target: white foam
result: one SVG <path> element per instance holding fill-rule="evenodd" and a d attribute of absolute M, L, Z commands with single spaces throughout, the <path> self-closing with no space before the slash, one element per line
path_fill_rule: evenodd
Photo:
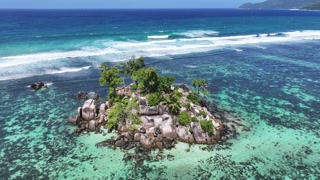
<path fill-rule="evenodd" d="M 194 53 L 198 53 L 225 48 L 230 48 L 240 52 L 244 46 L 252 45 L 254 47 L 265 49 L 264 45 L 268 44 L 320 39 L 320 31 L 315 31 L 309 30 L 307 31 L 284 32 L 280 35 L 276 33 L 266 34 L 262 34 L 258 37 L 254 34 L 250 35 L 228 36 L 223 37 L 207 36 L 203 37 L 172 39 L 159 39 L 144 41 L 106 41 L 100 40 L 97 42 L 100 48 L 92 47 L 88 46 L 79 50 L 63 52 L 48 52 L 32 54 L 28 54 L 13 56 L 0 57 L 0 80 L 13 79 L 46 74 L 48 73 L 55 74 L 85 70 L 87 67 L 77 68 L 62 68 L 55 70 L 60 62 L 67 65 L 69 58 L 86 57 L 85 61 L 91 63 L 91 66 L 96 67 L 103 62 L 110 61 L 114 62 L 128 60 L 133 54 L 137 57 L 141 56 L 148 57 L 167 57 L 172 55 L 176 55 Z M 96 56 L 95 60 L 91 60 L 90 56 Z M 54 62 L 59 59 L 58 63 Z"/>
<path fill-rule="evenodd" d="M 92 48 L 86 47 L 88 48 L 83 48 L 83 50 L 74 51 L 62 52 L 49 52 L 41 53 L 29 54 L 13 56 L 0 57 L 0 68 L 7 67 L 15 66 L 34 63 L 42 61 L 48 61 L 60 59 L 71 58 L 83 57 L 94 56 L 98 56 L 108 54 L 117 53 L 121 53 L 119 52 L 109 48 L 103 49 Z"/>
<path fill-rule="evenodd" d="M 71 72 L 76 72 L 89 69 L 91 66 L 84 66 L 86 67 L 76 68 L 71 68 L 63 67 L 58 70 L 47 70 L 45 74 L 59 74 Z"/>
<path fill-rule="evenodd" d="M 53 84 L 53 82 L 46 82 L 43 84 L 47 87 L 51 87 Z"/>
<path fill-rule="evenodd" d="M 208 30 L 206 31 L 202 30 L 191 30 L 193 31 L 189 31 L 176 34 L 179 35 L 180 35 L 192 38 L 196 38 L 208 36 L 215 36 L 219 34 L 220 33 L 216 31 L 212 31 Z"/>
<path fill-rule="evenodd" d="M 237 49 L 233 49 L 238 52 L 242 52 L 243 50 L 244 49 L 240 49 L 236 48 Z"/>
<path fill-rule="evenodd" d="M 87 70 L 92 67 L 90 66 L 83 66 L 85 67 L 76 68 L 72 68 L 62 67 L 57 70 L 48 70 L 42 71 L 38 69 L 32 71 L 31 69 L 27 69 L 19 68 L 21 69 L 16 69 L 16 71 L 12 71 L 12 70 L 1 72 L 0 70 L 0 81 L 15 79 L 18 79 L 30 77 L 38 75 L 58 74 L 77 72 Z M 52 85 L 52 82 L 48 82 L 44 84 L 49 87 L 50 86 Z"/>
<path fill-rule="evenodd" d="M 184 65 L 185 67 L 190 68 L 197 68 L 199 66 L 189 65 Z"/>
<path fill-rule="evenodd" d="M 148 39 L 168 39 L 169 37 L 169 35 L 155 35 L 151 36 L 147 36 Z"/>

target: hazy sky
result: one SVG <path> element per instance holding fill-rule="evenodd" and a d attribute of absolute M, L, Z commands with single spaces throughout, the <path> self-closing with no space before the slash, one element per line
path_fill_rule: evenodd
<path fill-rule="evenodd" d="M 248 2 L 262 2 L 266 0 L 0 0 L 0 8 L 54 8 L 52 9 L 61 8 L 79 8 L 83 9 L 90 8 L 234 8 L 238 7 L 242 4 Z"/>

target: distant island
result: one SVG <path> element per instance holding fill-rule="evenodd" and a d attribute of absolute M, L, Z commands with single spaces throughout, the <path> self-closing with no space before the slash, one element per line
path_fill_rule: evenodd
<path fill-rule="evenodd" d="M 240 6 L 239 8 L 252 9 L 297 9 L 316 10 L 320 10 L 320 0 L 269 0 L 259 3 L 246 3 Z"/>
<path fill-rule="evenodd" d="M 222 142 L 233 137 L 241 131 L 247 131 L 250 129 L 242 124 L 239 118 L 236 118 L 226 111 L 221 110 L 203 98 L 209 91 L 205 88 L 206 80 L 201 78 L 192 80 L 193 91 L 186 85 L 180 85 L 174 84 L 174 76 L 161 76 L 156 73 L 156 68 L 152 67 L 146 68 L 143 57 L 137 58 L 133 58 L 128 61 L 120 64 L 120 67 L 103 64 L 100 66 L 101 76 L 99 80 L 101 86 L 107 85 L 108 89 L 108 96 L 106 102 L 100 102 L 100 98 L 97 94 L 89 98 L 87 92 L 79 92 L 76 97 L 85 101 L 82 107 L 79 107 L 76 115 L 68 118 L 68 122 L 78 126 L 73 133 L 77 135 L 86 134 L 91 131 L 105 134 L 104 129 L 109 132 L 116 131 L 118 136 L 114 138 L 106 140 L 97 144 L 97 146 L 107 146 L 115 148 L 117 147 L 128 150 L 135 147 L 147 149 L 169 149 L 173 147 L 177 141 L 201 144 L 212 144 Z M 124 84 L 124 77 L 130 77 L 133 81 L 128 85 Z"/>

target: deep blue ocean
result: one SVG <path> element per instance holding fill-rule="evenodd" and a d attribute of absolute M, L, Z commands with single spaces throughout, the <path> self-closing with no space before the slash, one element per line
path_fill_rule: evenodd
<path fill-rule="evenodd" d="M 320 179 L 320 11 L 280 10 L 206 9 L 180 9 L 160 10 L 0 10 L 0 179 L 247 179 Z M 227 143 L 212 146 L 192 145 L 180 143 L 171 151 L 151 151 L 149 156 L 164 157 L 160 160 L 150 159 L 141 164 L 124 161 L 124 157 L 128 152 L 117 149 L 97 148 L 94 144 L 115 135 L 104 130 L 103 134 L 90 133 L 79 137 L 72 134 L 75 127 L 66 123 L 67 118 L 76 113 L 77 107 L 83 105 L 72 96 L 79 91 L 98 92 L 102 97 L 106 97 L 106 88 L 99 85 L 99 65 L 104 62 L 115 64 L 128 60 L 133 56 L 145 58 L 147 66 L 154 66 L 161 75 L 174 75 L 177 83 L 190 83 L 193 78 L 204 78 L 208 81 L 209 100 L 243 120 L 250 128 L 250 132 L 243 132 Z M 28 86 L 37 81 L 44 81 L 49 88 L 35 92 L 30 90 Z"/>

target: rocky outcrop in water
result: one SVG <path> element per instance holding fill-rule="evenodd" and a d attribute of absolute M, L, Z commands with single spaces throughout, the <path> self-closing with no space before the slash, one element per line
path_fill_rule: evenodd
<path fill-rule="evenodd" d="M 97 101 L 100 97 L 98 93 L 92 92 L 83 91 L 79 91 L 76 95 L 75 93 L 74 96 L 77 100 L 80 100 L 85 101 L 89 99 L 93 99 Z"/>
<path fill-rule="evenodd" d="M 76 134 L 85 133 L 89 131 L 101 132 L 100 127 L 106 124 L 106 106 L 104 103 L 99 106 L 98 107 L 97 101 L 93 99 L 88 99 L 90 100 L 85 101 L 83 106 L 78 108 L 77 113 L 76 115 L 69 117 L 67 121 L 72 124 L 78 125 L 74 132 Z"/>
<path fill-rule="evenodd" d="M 179 116 L 172 114 L 167 106 L 161 103 L 157 106 L 148 106 L 148 99 L 138 93 L 134 93 L 130 92 L 130 88 L 120 88 L 120 93 L 130 94 L 127 104 L 135 104 L 134 99 L 136 99 L 136 105 L 129 108 L 125 107 L 118 110 L 123 113 L 114 128 L 119 133 L 118 137 L 98 143 L 97 146 L 101 146 L 118 147 L 124 149 L 130 149 L 139 146 L 148 149 L 171 149 L 177 141 L 201 144 L 211 144 L 224 141 L 235 136 L 238 132 L 248 130 L 249 128 L 241 124 L 240 119 L 235 118 L 225 111 L 220 110 L 213 104 L 205 100 L 201 100 L 201 105 L 196 105 L 188 101 L 186 97 L 191 92 L 187 85 L 183 85 L 177 90 L 183 95 L 180 101 L 182 105 L 180 112 L 186 111 L 190 119 L 196 119 L 186 124 L 179 123 Z M 109 102 L 98 104 L 98 100 L 89 99 L 84 102 L 83 106 L 78 108 L 77 115 L 70 117 L 67 121 L 78 126 L 74 133 L 78 134 L 89 131 L 101 132 L 100 127 L 106 127 L 109 121 L 115 121 L 109 116 L 114 116 L 114 106 L 111 106 Z M 212 124 L 211 129 L 204 129 L 203 121 Z M 134 121 L 134 116 L 137 119 Z"/>
<path fill-rule="evenodd" d="M 36 91 L 42 89 L 40 88 L 46 87 L 44 82 L 36 82 L 32 84 L 31 83 L 30 88 Z"/>

